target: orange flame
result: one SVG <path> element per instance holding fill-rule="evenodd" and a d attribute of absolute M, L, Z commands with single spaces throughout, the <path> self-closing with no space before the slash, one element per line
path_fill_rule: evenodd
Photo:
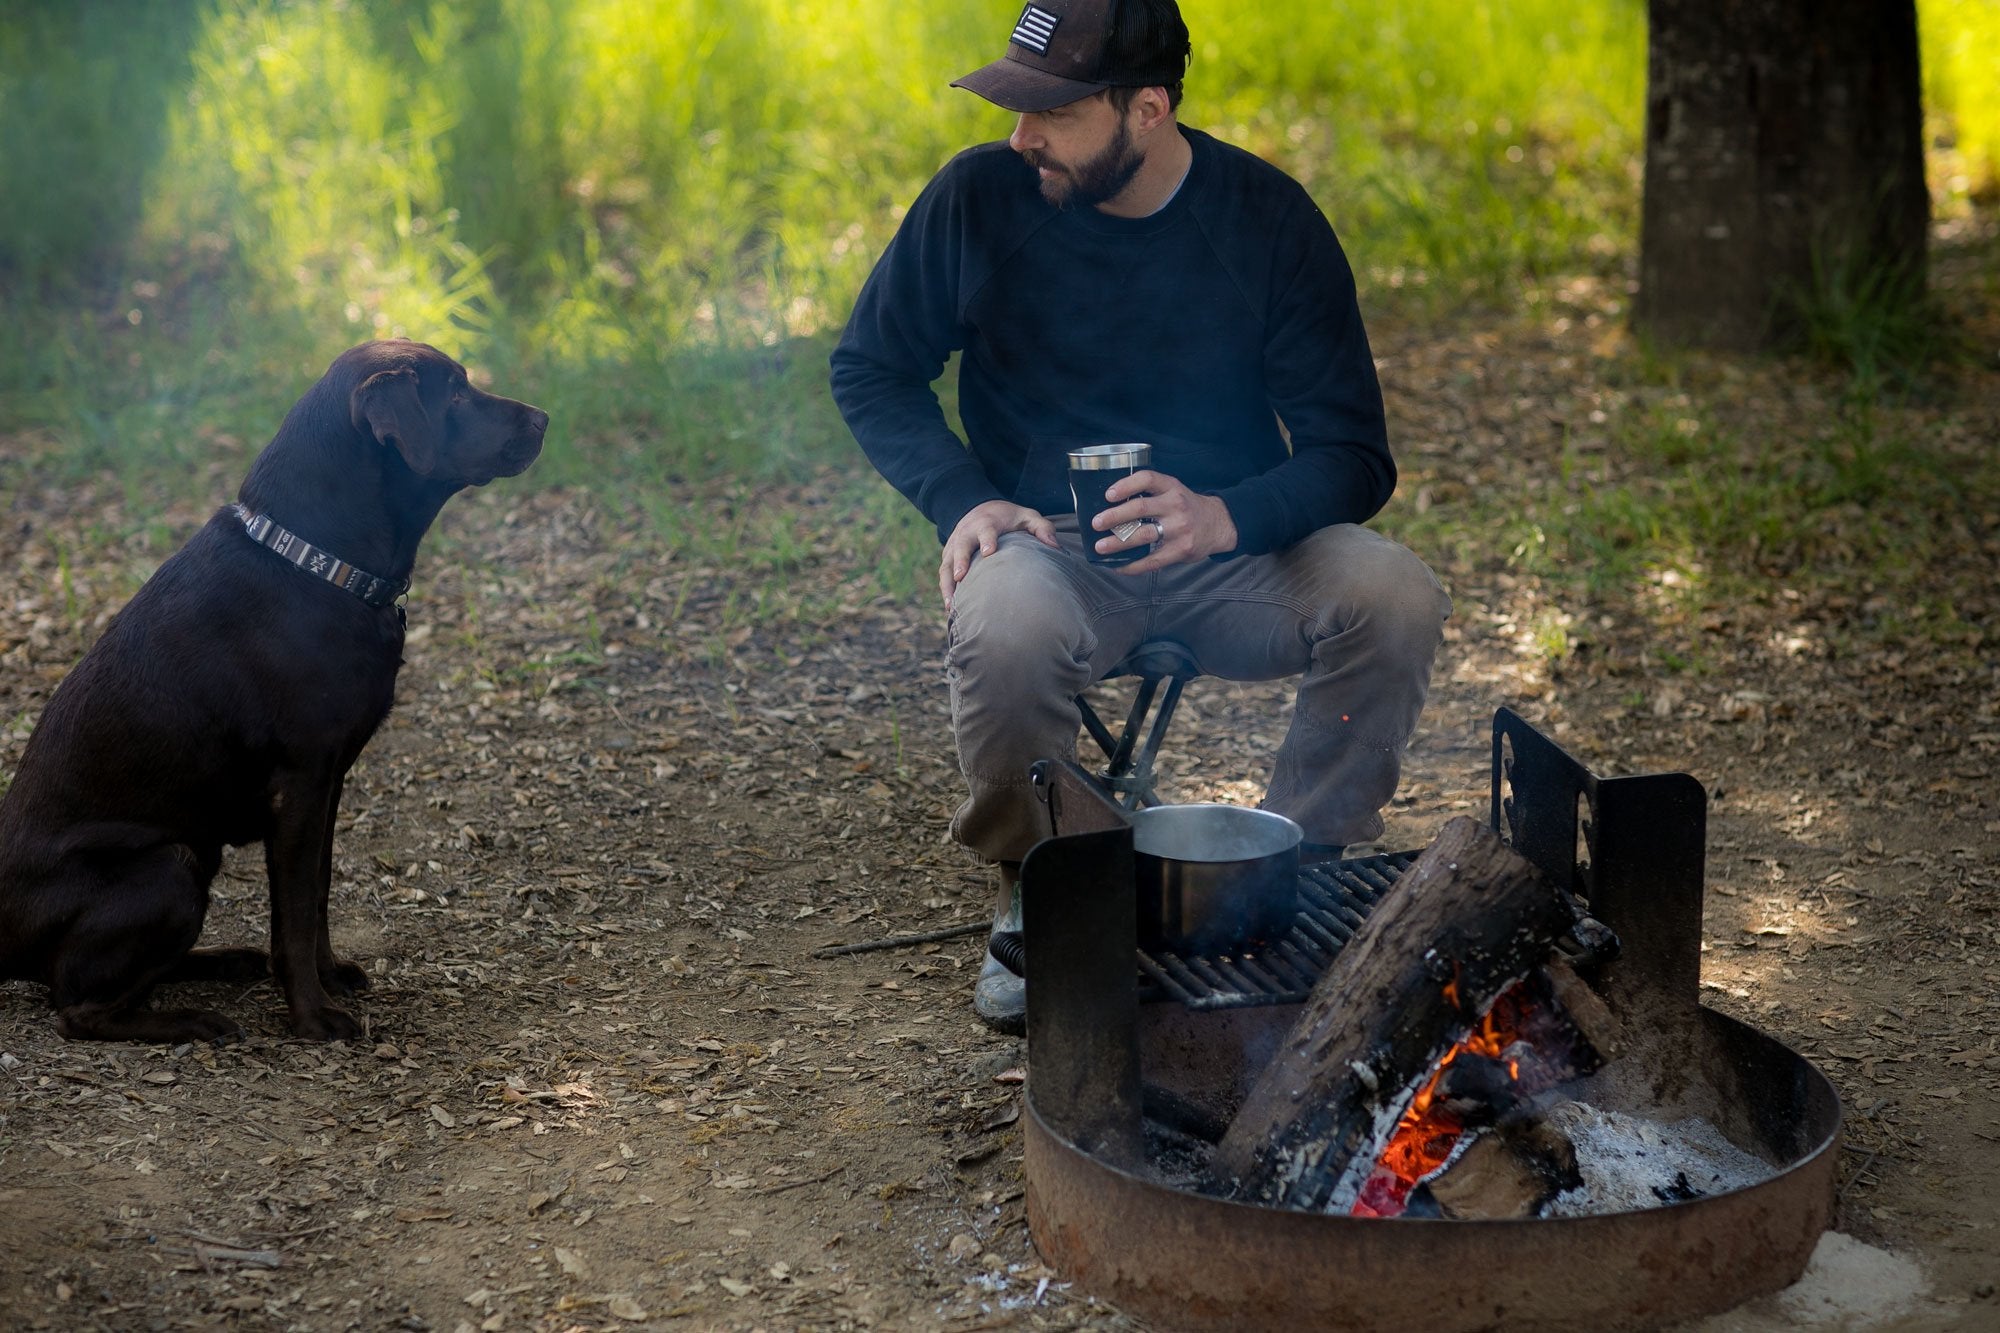
<path fill-rule="evenodd" d="M 1390 1217 L 1402 1214 L 1409 1194 L 1418 1182 L 1447 1163 L 1465 1130 L 1462 1121 L 1437 1099 L 1437 1088 L 1447 1068 L 1464 1053 L 1504 1061 L 1511 1081 L 1518 1085 L 1522 1079 L 1521 1061 L 1508 1051 L 1521 1040 L 1535 1001 L 1521 981 L 1504 989 L 1467 1035 L 1445 1053 L 1401 1116 L 1352 1209 L 1354 1216 Z M 1458 1002 L 1457 976 L 1443 987 L 1445 995 L 1455 1006 Z"/>

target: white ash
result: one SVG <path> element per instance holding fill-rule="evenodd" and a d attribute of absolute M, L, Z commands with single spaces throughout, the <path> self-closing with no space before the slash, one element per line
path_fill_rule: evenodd
<path fill-rule="evenodd" d="M 1560 1194 L 1541 1211 L 1544 1217 L 1578 1216 L 1639 1210 L 1693 1198 L 1706 1197 L 1753 1185 L 1776 1174 L 1773 1166 L 1733 1145 L 1705 1120 L 1689 1118 L 1669 1123 L 1607 1110 L 1572 1100 L 1550 1108 L 1546 1117 L 1572 1141 L 1583 1186 Z"/>

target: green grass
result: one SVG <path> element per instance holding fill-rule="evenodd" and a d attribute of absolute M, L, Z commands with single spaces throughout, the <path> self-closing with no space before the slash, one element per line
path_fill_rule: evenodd
<path fill-rule="evenodd" d="M 763 573 L 765 591 L 731 616 L 834 614 L 786 601 L 786 575 L 831 540 L 871 592 L 905 596 L 928 588 L 935 546 L 923 523 L 867 472 L 823 390 L 827 345 L 907 201 L 952 151 L 1008 132 L 1010 118 L 947 82 L 997 53 L 1015 10 L 984 0 L 880 10 L 792 0 L 81 0 L 75 5 L 9 6 L 0 28 L 0 377 L 0 437 L 33 440 L 37 482 L 111 475 L 130 490 L 134 524 L 166 497 L 225 495 L 292 398 L 350 342 L 400 332 L 439 344 L 553 413 L 558 431 L 527 484 L 586 486 L 651 521 L 671 549 Z M 1184 0 L 1196 47 L 1183 118 L 1280 163 L 1314 192 L 1352 254 L 1372 320 L 1438 321 L 1473 306 L 1520 312 L 1580 275 L 1621 284 L 1633 253 L 1646 50 L 1643 0 L 1442 0 L 1245 4 Z M 1867 415 L 1869 398 L 1902 375 L 1903 308 L 1863 278 L 1828 275 L 1810 334 L 1862 387 L 1838 431 L 1772 452 L 1677 414 L 1627 423 L 1618 442 L 1631 467 L 1569 488 L 1546 511 L 1401 519 L 1440 549 L 1499 540 L 1524 566 L 1609 582 L 1712 567 L 1702 554 L 1734 540 L 1766 553 L 1811 545 L 1791 518 L 1815 505 L 1882 507 L 1914 469 L 1913 504 L 1951 498 L 1921 446 Z M 1970 219 L 1997 188 L 2000 7 L 1987 0 L 1921 2 L 1934 193 L 1943 219 Z M 810 484 L 825 501 L 826 528 L 808 538 L 758 511 L 757 496 Z M 678 499 L 694 487 L 739 498 L 728 523 L 694 522 Z M 0 487 L 26 482 L 25 448 L 0 445 Z"/>
<path fill-rule="evenodd" d="M 1913 420 L 1863 402 L 1833 413 L 1754 417 L 1769 434 L 1752 439 L 1720 423 L 1699 395 L 1672 392 L 1623 416 L 1606 448 L 1584 457 L 1566 450 L 1558 476 L 1530 488 L 1524 513 L 1477 510 L 1413 521 L 1400 512 L 1386 524 L 1421 551 L 1451 551 L 1464 529 L 1501 534 L 1515 570 L 1557 588 L 1572 609 L 1648 602 L 1688 609 L 1767 599 L 1782 587 L 1843 584 L 1870 588 L 1891 611 L 1881 630 L 1959 641 L 1965 629 L 1942 594 L 1947 563 L 1968 546 L 1964 533 L 1936 516 L 1976 512 L 2000 495 L 2000 466 L 1953 455 L 1924 437 Z"/>
<path fill-rule="evenodd" d="M 1798 319 L 1797 343 L 1809 354 L 1848 373 L 1850 397 L 1863 404 L 1886 394 L 1919 391 L 1932 371 L 1954 360 L 1964 360 L 1972 350 L 1913 268 L 1884 265 L 1865 265 L 1816 254 L 1811 289 L 1796 296 L 1792 303 Z"/>
<path fill-rule="evenodd" d="M 1010 15 L 985 0 L 880 13 L 781 0 L 356 0 L 341 6 L 254 0 L 103 2 L 0 27 L 0 98 L 8 179 L 37 182 L 0 215 L 0 285 L 54 300 L 0 338 L 0 422 L 45 426 L 79 440 L 83 465 L 180 469 L 171 439 L 199 438 L 202 422 L 100 429 L 68 395 L 95 368 L 126 365 L 135 402 L 229 403 L 213 382 L 223 361 L 293 385 L 350 342 L 397 331 L 430 340 L 516 381 L 561 386 L 560 416 L 589 476 L 605 474 L 596 449 L 643 432 L 685 472 L 709 466 L 713 415 L 735 409 L 717 380 L 734 356 L 835 329 L 907 201 L 951 151 L 1008 132 L 1009 117 L 947 83 L 998 50 Z M 1486 4 L 1244 6 L 1188 0 L 1197 46 L 1185 118 L 1279 161 L 1309 185 L 1344 235 L 1375 307 L 1433 311 L 1471 299 L 1512 305 L 1552 273 L 1613 266 L 1629 233 L 1644 40 L 1640 0 L 1581 7 L 1541 0 Z M 824 460 L 848 448 L 838 430 L 786 420 L 751 432 L 785 460 L 799 447 Z M 132 123 L 163 125 L 158 135 L 119 136 Z"/>
<path fill-rule="evenodd" d="M 160 161 L 167 148 L 164 114 L 175 90 L 189 81 L 187 50 L 200 24 L 192 5 L 100 0 L 89 4 L 10 4 L 0 18 L 0 179 L 0 272 L 10 271 L 32 293 L 44 278 L 117 261 L 161 182 Z"/>

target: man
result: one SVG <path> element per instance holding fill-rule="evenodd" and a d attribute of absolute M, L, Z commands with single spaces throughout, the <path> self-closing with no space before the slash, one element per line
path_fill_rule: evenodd
<path fill-rule="evenodd" d="M 1362 528 L 1395 487 L 1381 399 L 1348 265 L 1330 227 L 1302 188 L 1275 168 L 1176 121 L 1190 40 L 1174 0 L 1033 0 L 1014 27 L 1005 56 L 955 82 L 1019 116 L 1010 139 L 962 151 L 922 191 L 863 289 L 831 364 L 833 396 L 871 463 L 938 527 L 953 723 L 969 794 L 951 824 L 955 838 L 1001 868 L 996 928 L 1010 920 L 1018 862 L 1046 829 L 1028 775 L 1036 760 L 1073 757 L 1080 726 L 1074 696 L 1150 636 L 1180 641 L 1206 673 L 1240 681 L 1304 675 L 1264 804 L 1295 819 L 1324 855 L 1376 837 L 1421 707 L 1449 603 L 1434 577 L 1408 550 Z M 1079 533 L 1068 483 L 1067 452 L 1082 445 L 1149 442 L 1153 464 L 1107 488 L 1111 506 Z M 974 1007 L 993 1026 L 1018 1031 L 1025 1012 L 1022 983 L 988 954 Z M 930 386 L 957 350 L 964 444 L 950 431 Z M 1084 542 L 1102 556 L 1147 546 L 1144 557 L 1115 567 L 1088 562 Z"/>

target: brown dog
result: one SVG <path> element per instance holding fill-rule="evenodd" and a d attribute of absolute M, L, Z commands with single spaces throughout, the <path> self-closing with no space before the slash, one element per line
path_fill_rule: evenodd
<path fill-rule="evenodd" d="M 456 491 L 521 472 L 537 457 L 549 418 L 539 409 L 473 388 L 458 363 L 420 342 L 369 342 L 342 354 L 296 405 L 251 468 L 235 505 L 222 509 L 140 589 L 49 700 L 0 806 L 0 976 L 45 983 L 66 1037 L 186 1042 L 236 1034 L 237 1024 L 209 1010 L 147 1010 L 148 995 L 159 982 L 276 976 L 297 1034 L 327 1040 L 359 1037 L 357 1021 L 328 998 L 366 988 L 364 971 L 333 956 L 327 922 L 333 832 L 344 776 L 390 708 L 405 635 L 400 605 L 420 539 Z M 264 842 L 271 908 L 271 949 L 195 949 L 224 847 Z"/>

